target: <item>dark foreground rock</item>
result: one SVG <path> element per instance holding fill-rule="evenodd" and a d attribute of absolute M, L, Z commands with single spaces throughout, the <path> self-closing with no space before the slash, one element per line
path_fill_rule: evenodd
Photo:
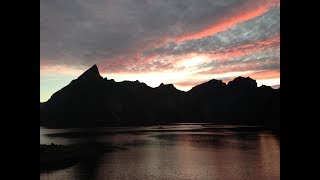
<path fill-rule="evenodd" d="M 110 152 L 122 149 L 124 148 L 95 143 L 89 143 L 91 144 L 87 144 L 71 145 L 69 146 L 52 144 L 50 145 L 40 145 L 40 172 L 44 171 L 62 169 L 76 164 L 82 160 L 89 159 L 97 156 L 107 152 Z"/>

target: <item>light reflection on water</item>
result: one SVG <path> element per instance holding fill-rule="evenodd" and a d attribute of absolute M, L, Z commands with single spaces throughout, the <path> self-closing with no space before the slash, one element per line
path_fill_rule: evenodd
<path fill-rule="evenodd" d="M 129 149 L 104 154 L 95 158 L 81 162 L 74 166 L 64 169 L 40 174 L 40 179 L 140 179 L 251 179 L 280 179 L 280 139 L 270 133 L 257 130 L 249 130 L 255 127 L 247 127 L 243 130 L 238 129 L 244 126 L 197 124 L 174 124 L 176 125 L 141 127 L 105 128 L 93 129 L 50 129 L 40 128 L 40 143 L 45 144 L 55 143 L 62 144 L 73 144 L 85 141 L 93 141 L 126 147 Z M 50 137 L 45 134 L 64 133 L 66 132 L 72 132 L 77 133 L 73 136 L 57 137 Z M 78 137 L 81 133 L 86 131 L 103 132 L 87 137 Z M 108 133 L 104 134 L 104 132 L 113 132 L 112 134 Z"/>

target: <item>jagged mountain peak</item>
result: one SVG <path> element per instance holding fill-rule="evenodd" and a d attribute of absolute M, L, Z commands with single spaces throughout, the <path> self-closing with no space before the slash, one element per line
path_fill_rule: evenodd
<path fill-rule="evenodd" d="M 93 65 L 92 67 L 87 70 L 81 75 L 78 78 L 78 80 L 88 80 L 103 79 L 99 72 L 97 65 Z"/>
<path fill-rule="evenodd" d="M 160 88 L 164 88 L 164 87 L 172 89 L 172 88 L 175 89 L 176 89 L 173 84 L 166 84 L 162 83 L 157 87 Z"/>
<path fill-rule="evenodd" d="M 242 88 L 240 89 L 246 88 L 244 89 L 251 88 L 255 88 L 257 87 L 257 83 L 256 80 L 253 79 L 249 77 L 244 77 L 241 76 L 237 77 L 233 80 L 228 83 L 228 87 L 235 88 Z"/>
<path fill-rule="evenodd" d="M 220 89 L 226 86 L 226 82 L 225 84 L 222 80 L 211 79 L 213 80 L 210 80 L 204 83 L 198 85 L 194 87 L 189 91 L 193 92 L 198 91 L 204 91 L 202 90 L 209 91 L 216 89 Z"/>

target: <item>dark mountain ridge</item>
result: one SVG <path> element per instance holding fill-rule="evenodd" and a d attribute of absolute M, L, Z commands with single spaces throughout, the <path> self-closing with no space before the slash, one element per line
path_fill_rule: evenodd
<path fill-rule="evenodd" d="M 153 88 L 148 86 L 144 83 L 137 81 L 129 81 L 117 82 L 102 77 L 99 73 L 98 67 L 95 65 L 69 84 L 52 95 L 48 101 L 44 103 L 40 103 L 40 125 L 53 128 L 86 127 L 113 126 L 146 125 L 183 122 L 206 122 L 230 124 L 255 124 L 270 127 L 278 128 L 280 123 L 280 89 L 273 89 L 268 86 L 257 87 L 257 82 L 249 77 L 238 77 L 226 84 L 220 80 L 212 80 L 196 86 L 187 92 L 181 91 L 177 89 L 171 84 L 161 84 L 157 87 Z"/>

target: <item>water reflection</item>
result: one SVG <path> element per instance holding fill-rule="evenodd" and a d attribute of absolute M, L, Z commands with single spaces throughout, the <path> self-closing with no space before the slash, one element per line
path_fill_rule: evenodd
<path fill-rule="evenodd" d="M 264 135 L 260 135 L 260 150 L 259 152 L 261 153 L 259 157 L 260 157 L 260 162 L 263 163 L 262 169 L 264 174 L 268 174 L 268 176 L 272 179 L 277 179 L 280 173 L 280 142 L 271 135 L 267 135 L 263 134 Z"/>
<path fill-rule="evenodd" d="M 102 154 L 90 159 L 83 161 L 72 167 L 61 170 L 48 173 L 40 173 L 40 179 L 115 179 L 123 180 L 128 179 L 280 179 L 280 139 L 270 133 L 261 131 L 255 127 L 227 126 L 219 126 L 207 124 L 174 124 L 176 125 L 128 128 L 104 128 L 85 130 L 50 130 L 42 129 L 41 139 L 41 143 L 62 142 L 62 144 L 71 144 L 83 141 L 83 132 L 90 131 L 100 133 L 91 133 L 92 136 L 85 138 L 86 141 L 91 141 L 100 142 L 126 147 L 129 149 L 125 150 Z M 56 134 L 68 132 L 70 134 L 61 134 L 58 136 L 50 137 L 45 134 Z M 241 128 L 246 129 L 241 132 Z"/>

